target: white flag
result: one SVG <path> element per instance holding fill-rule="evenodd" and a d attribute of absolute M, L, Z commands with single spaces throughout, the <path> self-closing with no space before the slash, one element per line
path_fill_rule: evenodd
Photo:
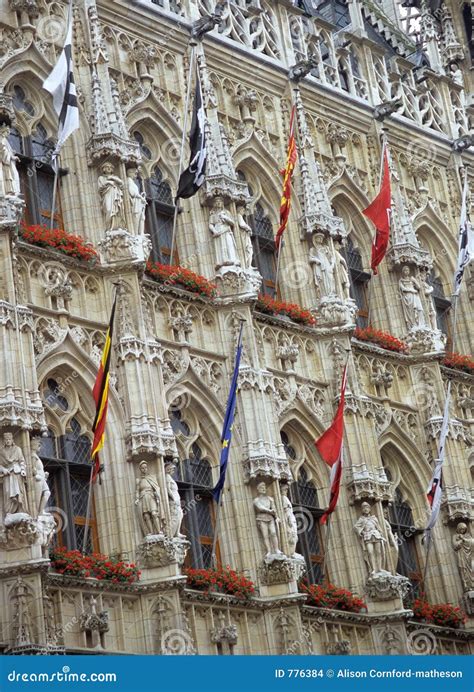
<path fill-rule="evenodd" d="M 79 114 L 76 91 L 73 74 L 72 53 L 72 13 L 69 11 L 67 33 L 63 50 L 54 68 L 43 84 L 43 88 L 52 94 L 54 108 L 59 118 L 58 131 L 58 141 L 53 156 L 53 161 L 57 156 L 62 146 L 71 133 L 79 128 Z"/>
<path fill-rule="evenodd" d="M 431 530 L 436 523 L 440 511 L 442 492 L 442 469 L 444 461 L 446 440 L 449 429 L 449 415 L 450 395 L 451 381 L 449 381 L 447 391 L 443 418 L 438 447 L 438 456 L 434 470 L 433 475 L 427 490 L 427 498 L 431 509 L 431 513 L 426 530 L 427 531 Z"/>
<path fill-rule="evenodd" d="M 469 219 L 467 202 L 468 192 L 468 177 L 466 172 L 462 197 L 459 237 L 459 246 L 457 267 L 455 273 L 453 294 L 458 297 L 464 272 L 470 262 L 474 257 L 474 233 Z"/>

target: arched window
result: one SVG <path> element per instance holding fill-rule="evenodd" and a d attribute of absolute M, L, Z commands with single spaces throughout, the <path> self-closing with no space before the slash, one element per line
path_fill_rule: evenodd
<path fill-rule="evenodd" d="M 170 412 L 171 424 L 175 435 L 183 435 L 187 437 L 195 438 L 185 454 L 179 460 L 174 476 L 178 486 L 184 512 L 184 516 L 181 531 L 185 534 L 191 545 L 186 558 L 186 566 L 196 568 L 209 568 L 212 564 L 212 547 L 214 536 L 215 521 L 214 504 L 211 492 L 214 485 L 211 466 L 210 462 L 206 459 L 198 436 L 191 432 L 191 428 L 183 419 L 181 411 L 177 410 Z M 219 547 L 217 542 L 216 549 L 217 562 L 220 562 Z"/>
<path fill-rule="evenodd" d="M 389 508 L 389 520 L 393 533 L 397 540 L 399 547 L 399 552 L 397 568 L 397 572 L 405 576 L 410 579 L 412 586 L 413 594 L 416 595 L 420 592 L 422 579 L 422 572 L 418 556 L 416 544 L 416 535 L 421 532 L 415 528 L 412 510 L 409 504 L 404 498 L 400 488 L 396 488 L 394 496 L 394 501 Z"/>
<path fill-rule="evenodd" d="M 68 172 L 60 168 L 55 201 L 55 207 L 52 211 L 54 176 L 54 171 L 51 165 L 51 158 L 55 145 L 54 141 L 40 122 L 30 136 L 24 136 L 13 127 L 9 136 L 9 143 L 18 157 L 17 167 L 19 172 L 21 190 L 25 199 L 25 221 L 29 224 L 45 224 L 49 226 L 53 215 L 53 226 L 57 228 L 63 227 L 60 187 L 61 177 Z M 30 116 L 35 114 L 34 106 L 27 99 L 25 91 L 17 84 L 13 89 L 13 102 L 16 110 L 25 112 Z"/>
<path fill-rule="evenodd" d="M 449 314 L 451 307 L 451 302 L 445 295 L 441 278 L 436 274 L 434 268 L 430 273 L 428 280 L 433 289 L 432 297 L 436 313 L 436 320 L 438 328 L 447 336 L 448 342 L 447 346 L 449 350 L 449 343 L 451 339 L 450 318 Z"/>
<path fill-rule="evenodd" d="M 368 290 L 368 285 L 371 275 L 364 270 L 360 251 L 354 245 L 351 236 L 349 235 L 346 242 L 346 246 L 341 249 L 341 253 L 345 258 L 348 266 L 351 286 L 350 287 L 351 296 L 356 303 L 358 308 L 356 322 L 359 327 L 365 327 L 368 323 L 368 300 L 367 296 Z"/>
<path fill-rule="evenodd" d="M 150 236 L 152 244 L 151 256 L 154 261 L 166 264 L 171 264 L 171 250 L 173 221 L 175 206 L 170 185 L 165 179 L 163 172 L 159 166 L 155 166 L 149 178 L 144 181 L 143 185 L 147 201 L 145 224 L 146 231 Z M 140 132 L 136 131 L 133 135 L 135 139 L 139 144 L 143 157 L 149 161 L 152 157 L 152 153 Z"/>
<path fill-rule="evenodd" d="M 269 217 L 266 213 L 261 200 L 255 202 L 253 213 L 248 215 L 247 222 L 252 229 L 253 257 L 253 263 L 260 273 L 263 279 L 262 288 L 262 292 L 273 297 L 275 293 L 276 265 L 275 258 L 275 246 L 273 226 Z M 254 197 L 254 192 L 245 175 L 242 171 L 237 171 L 239 179 L 247 183 L 250 195 Z"/>
<path fill-rule="evenodd" d="M 57 535 L 58 544 L 73 549 L 82 550 L 86 523 L 87 507 L 90 485 L 91 461 L 91 440 L 73 411 L 80 407 L 71 405 L 74 396 L 65 396 L 64 389 L 56 379 L 48 378 L 43 397 L 47 417 L 55 420 L 56 425 L 61 425 L 60 431 L 50 427 L 47 436 L 43 437 L 39 454 L 49 475 L 48 483 L 51 490 L 51 496 L 48 504 L 50 508 L 58 508 L 60 530 Z M 98 550 L 97 524 L 94 503 L 90 507 L 87 553 Z M 53 516 L 56 511 L 52 509 Z"/>

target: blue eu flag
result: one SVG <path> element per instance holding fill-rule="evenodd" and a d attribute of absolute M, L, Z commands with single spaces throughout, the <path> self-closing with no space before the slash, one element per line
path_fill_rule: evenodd
<path fill-rule="evenodd" d="M 237 399 L 237 390 L 239 370 L 242 350 L 242 333 L 243 323 L 241 323 L 236 355 L 235 364 L 227 405 L 222 434 L 221 439 L 220 472 L 218 481 L 212 492 L 215 501 L 219 503 L 225 480 L 232 435 L 232 431 Z"/>

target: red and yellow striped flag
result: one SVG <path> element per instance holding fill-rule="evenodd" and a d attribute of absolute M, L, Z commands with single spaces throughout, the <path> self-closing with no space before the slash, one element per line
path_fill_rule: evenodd
<path fill-rule="evenodd" d="M 294 132 L 295 105 L 293 105 L 290 118 L 290 131 L 288 143 L 286 166 L 281 172 L 283 176 L 283 188 L 280 209 L 280 225 L 276 235 L 275 242 L 277 253 L 279 250 L 281 238 L 286 228 L 289 216 L 291 203 L 291 181 L 297 158 L 297 150 Z"/>
<path fill-rule="evenodd" d="M 113 304 L 105 342 L 98 373 L 93 390 L 93 395 L 96 406 L 96 412 L 92 428 L 94 434 L 91 457 L 94 465 L 92 473 L 92 483 L 96 480 L 100 467 L 98 452 L 104 447 L 106 421 L 108 404 L 111 350 L 114 318 L 116 305 L 116 295 Z"/>

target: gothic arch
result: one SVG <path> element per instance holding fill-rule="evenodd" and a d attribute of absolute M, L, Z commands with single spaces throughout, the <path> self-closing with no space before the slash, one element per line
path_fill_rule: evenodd
<path fill-rule="evenodd" d="M 424 458 L 413 443 L 399 433 L 389 429 L 383 433 L 380 439 L 380 457 L 390 457 L 390 470 L 394 486 L 393 491 L 398 485 L 402 488 L 404 496 L 409 500 L 415 519 L 423 523 L 426 517 L 425 513 L 427 508 L 426 497 L 426 490 L 429 480 L 430 473 Z"/>
<path fill-rule="evenodd" d="M 453 235 L 452 231 L 439 217 L 430 205 L 427 205 L 422 212 L 415 217 L 414 224 L 415 231 L 419 240 L 423 247 L 429 251 L 435 266 L 442 278 L 444 286 L 449 287 L 448 294 L 451 290 L 452 278 L 454 274 L 457 254 L 457 240 Z"/>
<path fill-rule="evenodd" d="M 294 478 L 296 479 L 300 468 L 304 465 L 306 470 L 309 471 L 318 491 L 327 487 L 329 483 L 329 476 L 326 465 L 319 457 L 314 445 L 314 441 L 319 438 L 323 430 L 323 425 L 315 426 L 314 423 L 315 418 L 300 401 L 297 406 L 293 406 L 290 410 L 285 413 L 280 422 L 280 430 L 287 433 L 294 444 L 297 457 L 291 470 Z"/>
<path fill-rule="evenodd" d="M 359 193 L 355 196 L 348 188 L 344 186 L 338 189 L 332 190 L 331 203 L 335 209 L 337 214 L 343 218 L 344 224 L 349 233 L 354 247 L 360 251 L 363 261 L 363 265 L 368 267 L 370 250 L 374 231 L 370 224 L 362 214 L 362 210 L 368 205 L 368 201 L 366 197 L 359 192 L 357 187 L 353 184 L 353 188 Z"/>

